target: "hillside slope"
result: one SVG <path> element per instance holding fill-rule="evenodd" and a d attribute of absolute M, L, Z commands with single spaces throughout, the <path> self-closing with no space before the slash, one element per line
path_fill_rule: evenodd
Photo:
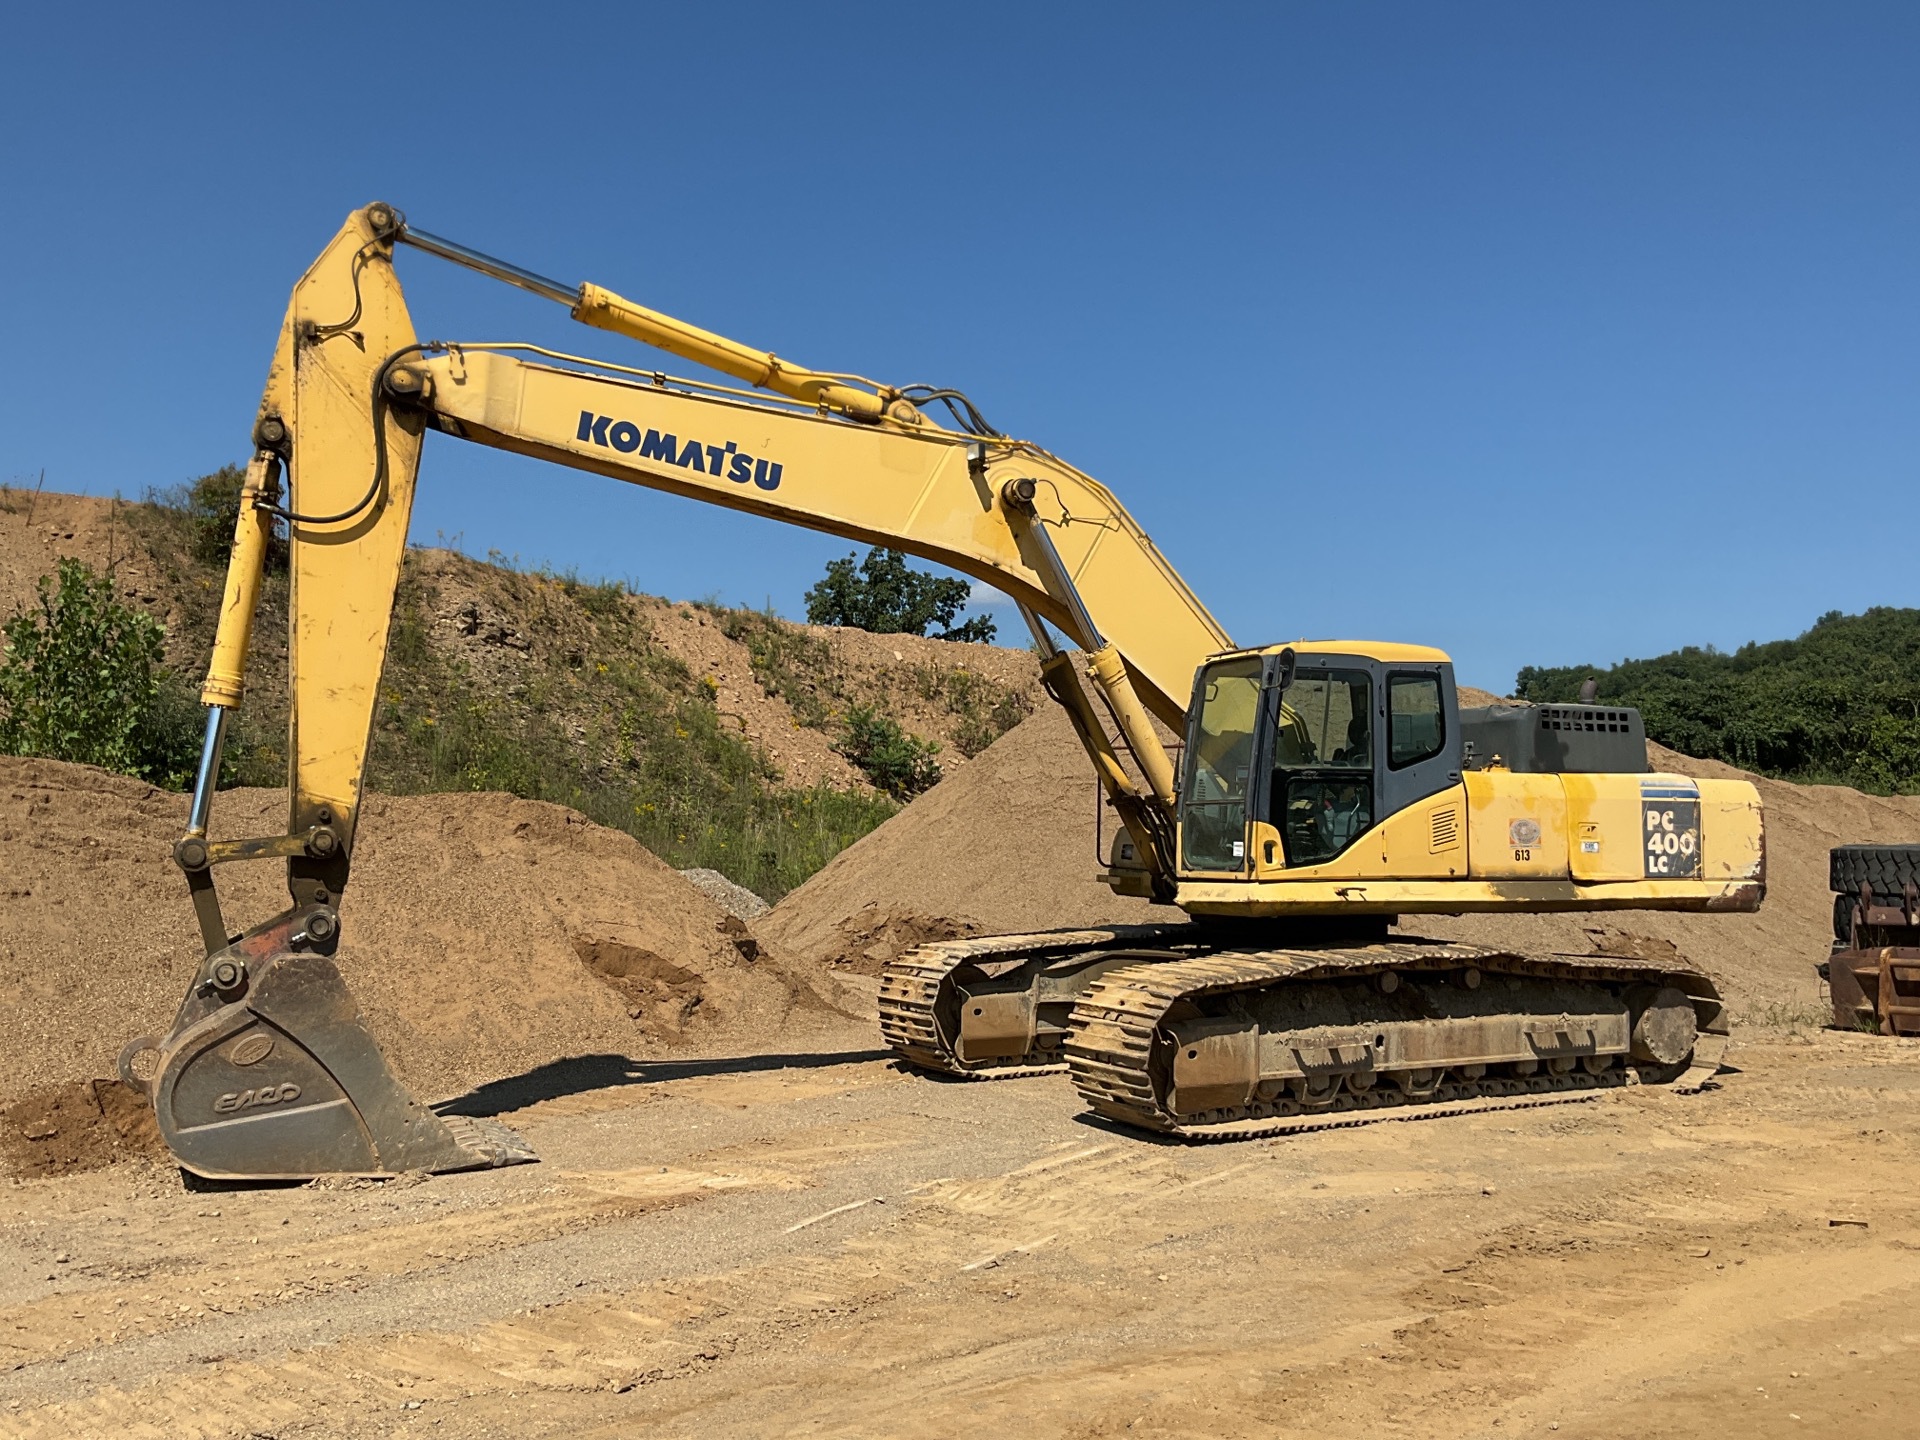
<path fill-rule="evenodd" d="M 798 961 L 874 974 L 893 954 L 926 938 L 1179 919 L 1179 912 L 1115 896 L 1096 880 L 1094 787 L 1072 731 L 1049 707 L 995 744 L 981 759 L 849 848 L 755 923 L 754 931 Z M 1768 894 L 1760 912 L 1749 915 L 1695 915 L 1648 912 L 1407 918 L 1402 931 L 1530 951 L 1676 954 L 1716 975 L 1746 1023 L 1812 1019 L 1825 1004 L 1815 968 L 1829 953 L 1831 897 L 1827 889 L 1827 849 L 1841 843 L 1920 843 L 1920 798 L 1874 796 L 1836 786 L 1809 786 L 1751 776 L 1767 811 Z M 1697 776 L 1741 774 L 1717 761 L 1697 761 L 1653 745 L 1650 758 L 1657 768 Z"/>
<path fill-rule="evenodd" d="M 569 805 L 608 825 L 627 830 L 677 866 L 707 866 L 775 898 L 898 808 L 839 752 L 849 707 L 868 704 L 938 750 L 937 763 L 950 774 L 1031 711 L 1038 692 L 1036 664 L 1028 651 L 797 625 L 755 612 L 669 602 L 572 577 L 516 570 L 443 550 L 410 550 L 406 557 L 369 765 L 369 788 L 398 794 L 498 790 Z M 35 582 L 69 554 L 115 573 L 123 596 L 167 625 L 169 666 L 196 686 L 216 622 L 224 571 L 196 553 L 192 520 L 180 505 L 0 490 L 0 617 L 33 603 Z M 287 577 L 269 573 L 255 631 L 248 697 L 229 738 L 227 783 L 273 786 L 284 780 Z"/>

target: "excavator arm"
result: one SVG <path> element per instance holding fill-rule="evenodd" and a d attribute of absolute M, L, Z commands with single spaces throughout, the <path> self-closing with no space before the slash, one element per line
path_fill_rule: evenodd
<path fill-rule="evenodd" d="M 426 430 L 913 554 L 982 580 L 1014 598 L 1036 633 L 1045 687 L 1066 709 L 1141 859 L 1137 890 L 1170 899 L 1173 886 L 1174 770 L 1153 721 L 1180 730 L 1196 666 L 1231 642 L 1107 488 L 1044 450 L 993 431 L 958 392 L 887 385 L 804 368 L 656 313 L 592 284 L 568 287 L 410 227 L 390 206 L 356 210 L 295 287 L 261 404 L 204 701 L 209 719 L 187 832 L 175 850 L 190 885 L 207 955 L 166 1041 L 137 1040 L 122 1057 L 122 1075 L 148 1092 L 175 1156 L 204 1175 L 271 1175 L 459 1168 L 528 1158 L 509 1133 L 432 1114 L 390 1077 L 332 962 L 352 860 L 369 741 L 424 437 Z M 516 344 L 421 342 L 414 332 L 392 262 L 395 244 L 409 243 L 567 305 L 576 319 L 683 357 L 754 387 L 748 391 Z M 227 716 L 243 697 L 249 635 L 271 528 L 278 519 L 291 535 L 289 826 L 283 836 L 217 841 L 207 833 Z M 283 857 L 292 901 L 286 913 L 231 937 L 212 880 L 219 863 Z M 1087 686 L 1046 628 L 1050 624 L 1085 652 Z M 926 412 L 939 404 L 961 425 L 945 429 Z M 1110 741 L 1096 698 L 1117 726 L 1121 748 Z"/>

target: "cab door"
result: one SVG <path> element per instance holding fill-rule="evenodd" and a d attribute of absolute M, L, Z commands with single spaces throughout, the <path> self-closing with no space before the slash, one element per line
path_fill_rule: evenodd
<path fill-rule="evenodd" d="M 1313 654 L 1301 656 L 1288 684 L 1270 689 L 1253 830 L 1256 869 L 1298 871 L 1339 863 L 1342 875 L 1369 870 L 1363 851 L 1354 849 L 1377 826 L 1378 770 L 1375 738 L 1379 731 L 1377 678 L 1370 663 L 1362 658 Z"/>
<path fill-rule="evenodd" d="M 1180 795 L 1179 823 L 1180 873 L 1214 876 L 1246 874 L 1248 866 L 1248 804 L 1257 773 L 1256 756 L 1266 666 L 1262 656 L 1250 655 L 1215 662 L 1202 668 L 1196 679 Z"/>
<path fill-rule="evenodd" d="M 1457 702 L 1450 666 L 1440 663 L 1389 663 L 1358 655 L 1303 655 L 1290 685 L 1271 698 L 1249 836 L 1257 876 L 1280 879 L 1283 873 L 1419 877 L 1455 875 L 1465 870 L 1465 805 L 1460 780 Z"/>

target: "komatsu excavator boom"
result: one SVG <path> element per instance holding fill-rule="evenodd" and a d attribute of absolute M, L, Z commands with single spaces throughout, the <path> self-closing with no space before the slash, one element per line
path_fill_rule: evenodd
<path fill-rule="evenodd" d="M 149 1098 L 180 1163 L 210 1177 L 460 1169 L 532 1158 L 504 1126 L 435 1113 L 394 1080 L 334 964 L 361 807 L 364 763 L 426 430 L 912 553 L 981 579 L 1014 598 L 1037 638 L 1044 686 L 1070 717 L 1121 826 L 1106 879 L 1118 891 L 1178 903 L 1200 923 L 959 941 L 903 955 L 882 977 L 881 1030 L 906 1060 L 926 1068 L 989 1078 L 1067 1066 L 1095 1109 L 1146 1128 L 1193 1135 L 1272 1133 L 1412 1104 L 1429 1113 L 1493 1103 L 1539 1103 L 1580 1088 L 1645 1079 L 1696 1084 L 1718 1060 L 1722 1011 L 1705 977 L 1624 958 L 1530 957 L 1388 937 L 1398 913 L 1607 908 L 1753 909 L 1764 879 L 1758 799 L 1750 785 L 1647 775 L 1634 712 L 1566 706 L 1563 720 L 1460 711 L 1447 656 L 1420 646 L 1325 641 L 1238 651 L 1109 490 L 1046 451 L 993 430 L 960 392 L 813 371 L 651 311 L 595 285 L 565 286 L 425 232 L 378 203 L 356 211 L 295 287 L 257 418 L 216 643 L 204 690 L 208 725 L 186 833 L 178 845 L 207 953 L 167 1037 L 130 1043 L 120 1069 Z M 403 242 L 567 305 L 574 317 L 746 383 L 745 390 L 518 344 L 419 341 L 392 266 Z M 242 700 L 250 626 L 275 521 L 291 540 L 289 823 L 285 835 L 226 841 L 208 833 L 227 715 Z M 236 936 L 229 932 L 212 877 L 217 864 L 264 857 L 286 861 L 290 908 Z M 1178 768 L 1155 722 L 1186 738 Z"/>

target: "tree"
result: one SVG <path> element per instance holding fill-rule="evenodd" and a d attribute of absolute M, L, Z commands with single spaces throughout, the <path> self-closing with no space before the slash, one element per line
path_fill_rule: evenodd
<path fill-rule="evenodd" d="M 162 665 L 163 628 L 150 617 L 117 601 L 112 575 L 98 575 L 84 561 L 61 559 L 56 576 L 43 576 L 37 585 L 38 609 L 18 611 L 4 626 L 4 652 L 0 654 L 0 753 L 39 756 L 99 766 L 178 789 L 189 781 L 197 758 L 196 708 L 182 685 Z"/>
<path fill-rule="evenodd" d="M 876 547 L 857 566 L 854 554 L 829 563 L 825 577 L 806 593 L 807 616 L 810 623 L 858 628 L 875 633 L 928 634 L 931 626 L 939 625 L 932 638 L 968 642 L 991 642 L 997 630 L 991 618 L 979 615 L 956 626 L 953 622 L 972 591 L 969 582 L 910 568 L 900 551 Z"/>
<path fill-rule="evenodd" d="M 1573 700 L 1583 680 L 1594 677 L 1599 702 L 1634 706 L 1641 710 L 1648 736 L 1689 755 L 1720 760 L 1770 776 L 1811 783 L 1837 783 L 1879 793 L 1920 791 L 1920 610 L 1875 607 L 1857 616 L 1828 611 L 1798 638 L 1745 645 L 1731 653 L 1697 646 L 1611 666 L 1525 667 L 1517 676 L 1515 693 L 1527 701 L 1557 703 Z"/>

